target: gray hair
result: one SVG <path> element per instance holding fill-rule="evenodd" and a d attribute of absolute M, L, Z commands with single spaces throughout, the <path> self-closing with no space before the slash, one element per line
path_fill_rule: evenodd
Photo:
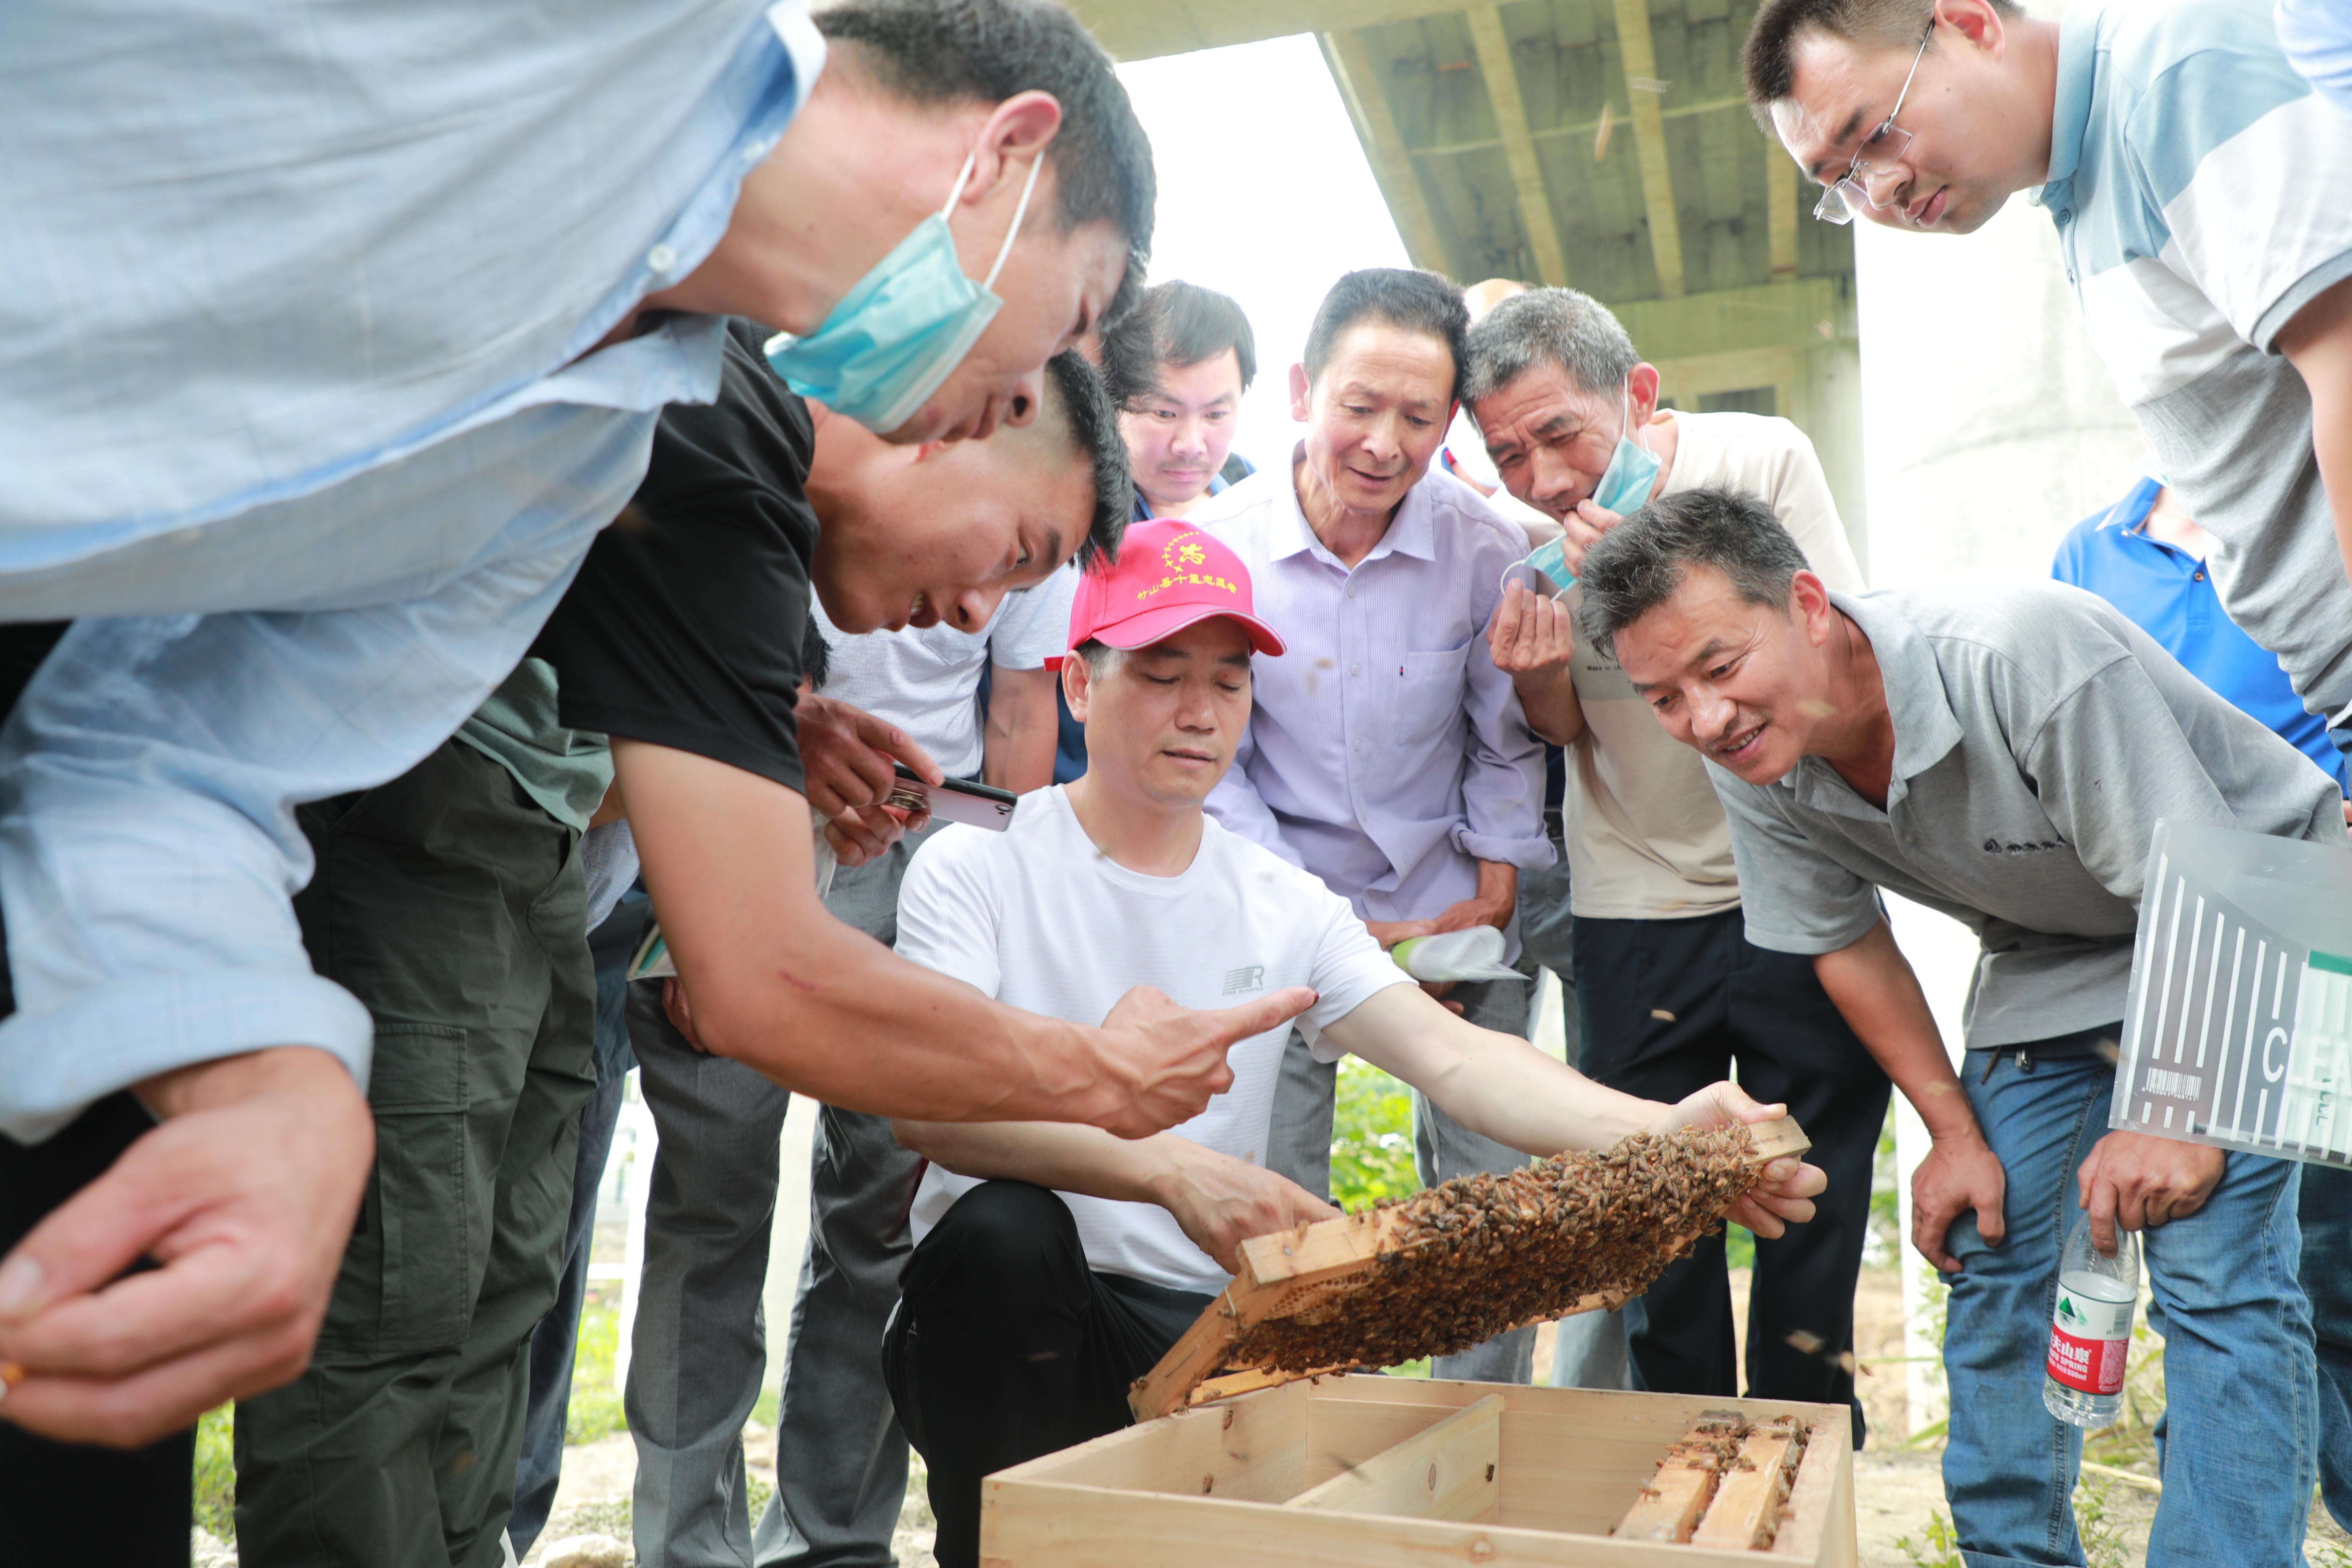
<path fill-rule="evenodd" d="M 1673 597 L 1692 566 L 1709 566 L 1722 573 L 1743 601 L 1785 612 L 1795 572 L 1810 569 L 1807 558 L 1769 507 L 1751 495 L 1725 489 L 1697 489 L 1660 497 L 1607 531 L 1585 555 L 1579 581 L 1583 595 L 1578 613 L 1579 626 L 1591 644 L 1614 657 L 1613 637 Z"/>
<path fill-rule="evenodd" d="M 1560 288 L 1535 289 L 1503 300 L 1470 329 L 1461 396 L 1470 405 L 1499 391 L 1530 370 L 1545 364 L 1558 364 L 1584 392 L 1600 395 L 1617 390 L 1639 362 L 1633 344 L 1617 318 L 1604 305 L 1580 291 Z"/>

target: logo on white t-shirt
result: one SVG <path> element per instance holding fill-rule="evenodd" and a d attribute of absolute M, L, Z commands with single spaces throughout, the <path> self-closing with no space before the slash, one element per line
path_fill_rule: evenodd
<path fill-rule="evenodd" d="M 1250 965 L 1228 971 L 1223 980 L 1222 994 L 1229 995 L 1264 988 L 1264 965 Z"/>

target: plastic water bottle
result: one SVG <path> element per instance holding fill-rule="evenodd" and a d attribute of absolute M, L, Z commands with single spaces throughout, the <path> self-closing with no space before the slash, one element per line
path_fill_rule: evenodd
<path fill-rule="evenodd" d="M 2048 1354 L 2042 1403 L 2053 1415 L 2090 1430 L 2112 1426 L 2121 1415 L 2122 1390 L 2141 1266 L 2137 1234 L 2119 1231 L 2117 1254 L 2111 1258 L 2100 1254 L 2093 1241 L 2087 1215 L 2074 1223 L 2061 1256 L 2058 1289 Z"/>

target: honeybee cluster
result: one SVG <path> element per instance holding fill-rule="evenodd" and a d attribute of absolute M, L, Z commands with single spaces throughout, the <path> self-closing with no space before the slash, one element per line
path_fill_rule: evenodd
<path fill-rule="evenodd" d="M 1236 1339 L 1225 1367 L 1299 1373 L 1391 1365 L 1419 1357 L 1460 1352 L 1516 1326 L 1561 1315 L 1588 1295 L 1602 1295 L 1612 1308 L 1648 1289 L 1666 1266 L 1720 1226 L 1722 1215 L 1759 1179 L 1746 1128 L 1631 1135 L 1606 1152 L 1563 1154 L 1509 1173 L 1461 1178 L 1379 1206 L 1401 1210 L 1390 1241 L 1366 1269 L 1301 1289 Z"/>

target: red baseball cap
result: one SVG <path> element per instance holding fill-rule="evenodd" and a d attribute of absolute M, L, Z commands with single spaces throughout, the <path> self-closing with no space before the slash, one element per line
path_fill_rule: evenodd
<path fill-rule="evenodd" d="M 1073 651 L 1090 639 L 1124 650 L 1150 646 L 1201 621 L 1224 616 L 1243 626 L 1257 653 L 1279 657 L 1286 646 L 1273 629 L 1254 616 L 1251 580 L 1238 557 L 1217 539 L 1181 520 L 1155 520 L 1131 524 L 1125 532 L 1117 564 L 1099 555 L 1080 579 L 1074 597 L 1068 644 Z"/>

